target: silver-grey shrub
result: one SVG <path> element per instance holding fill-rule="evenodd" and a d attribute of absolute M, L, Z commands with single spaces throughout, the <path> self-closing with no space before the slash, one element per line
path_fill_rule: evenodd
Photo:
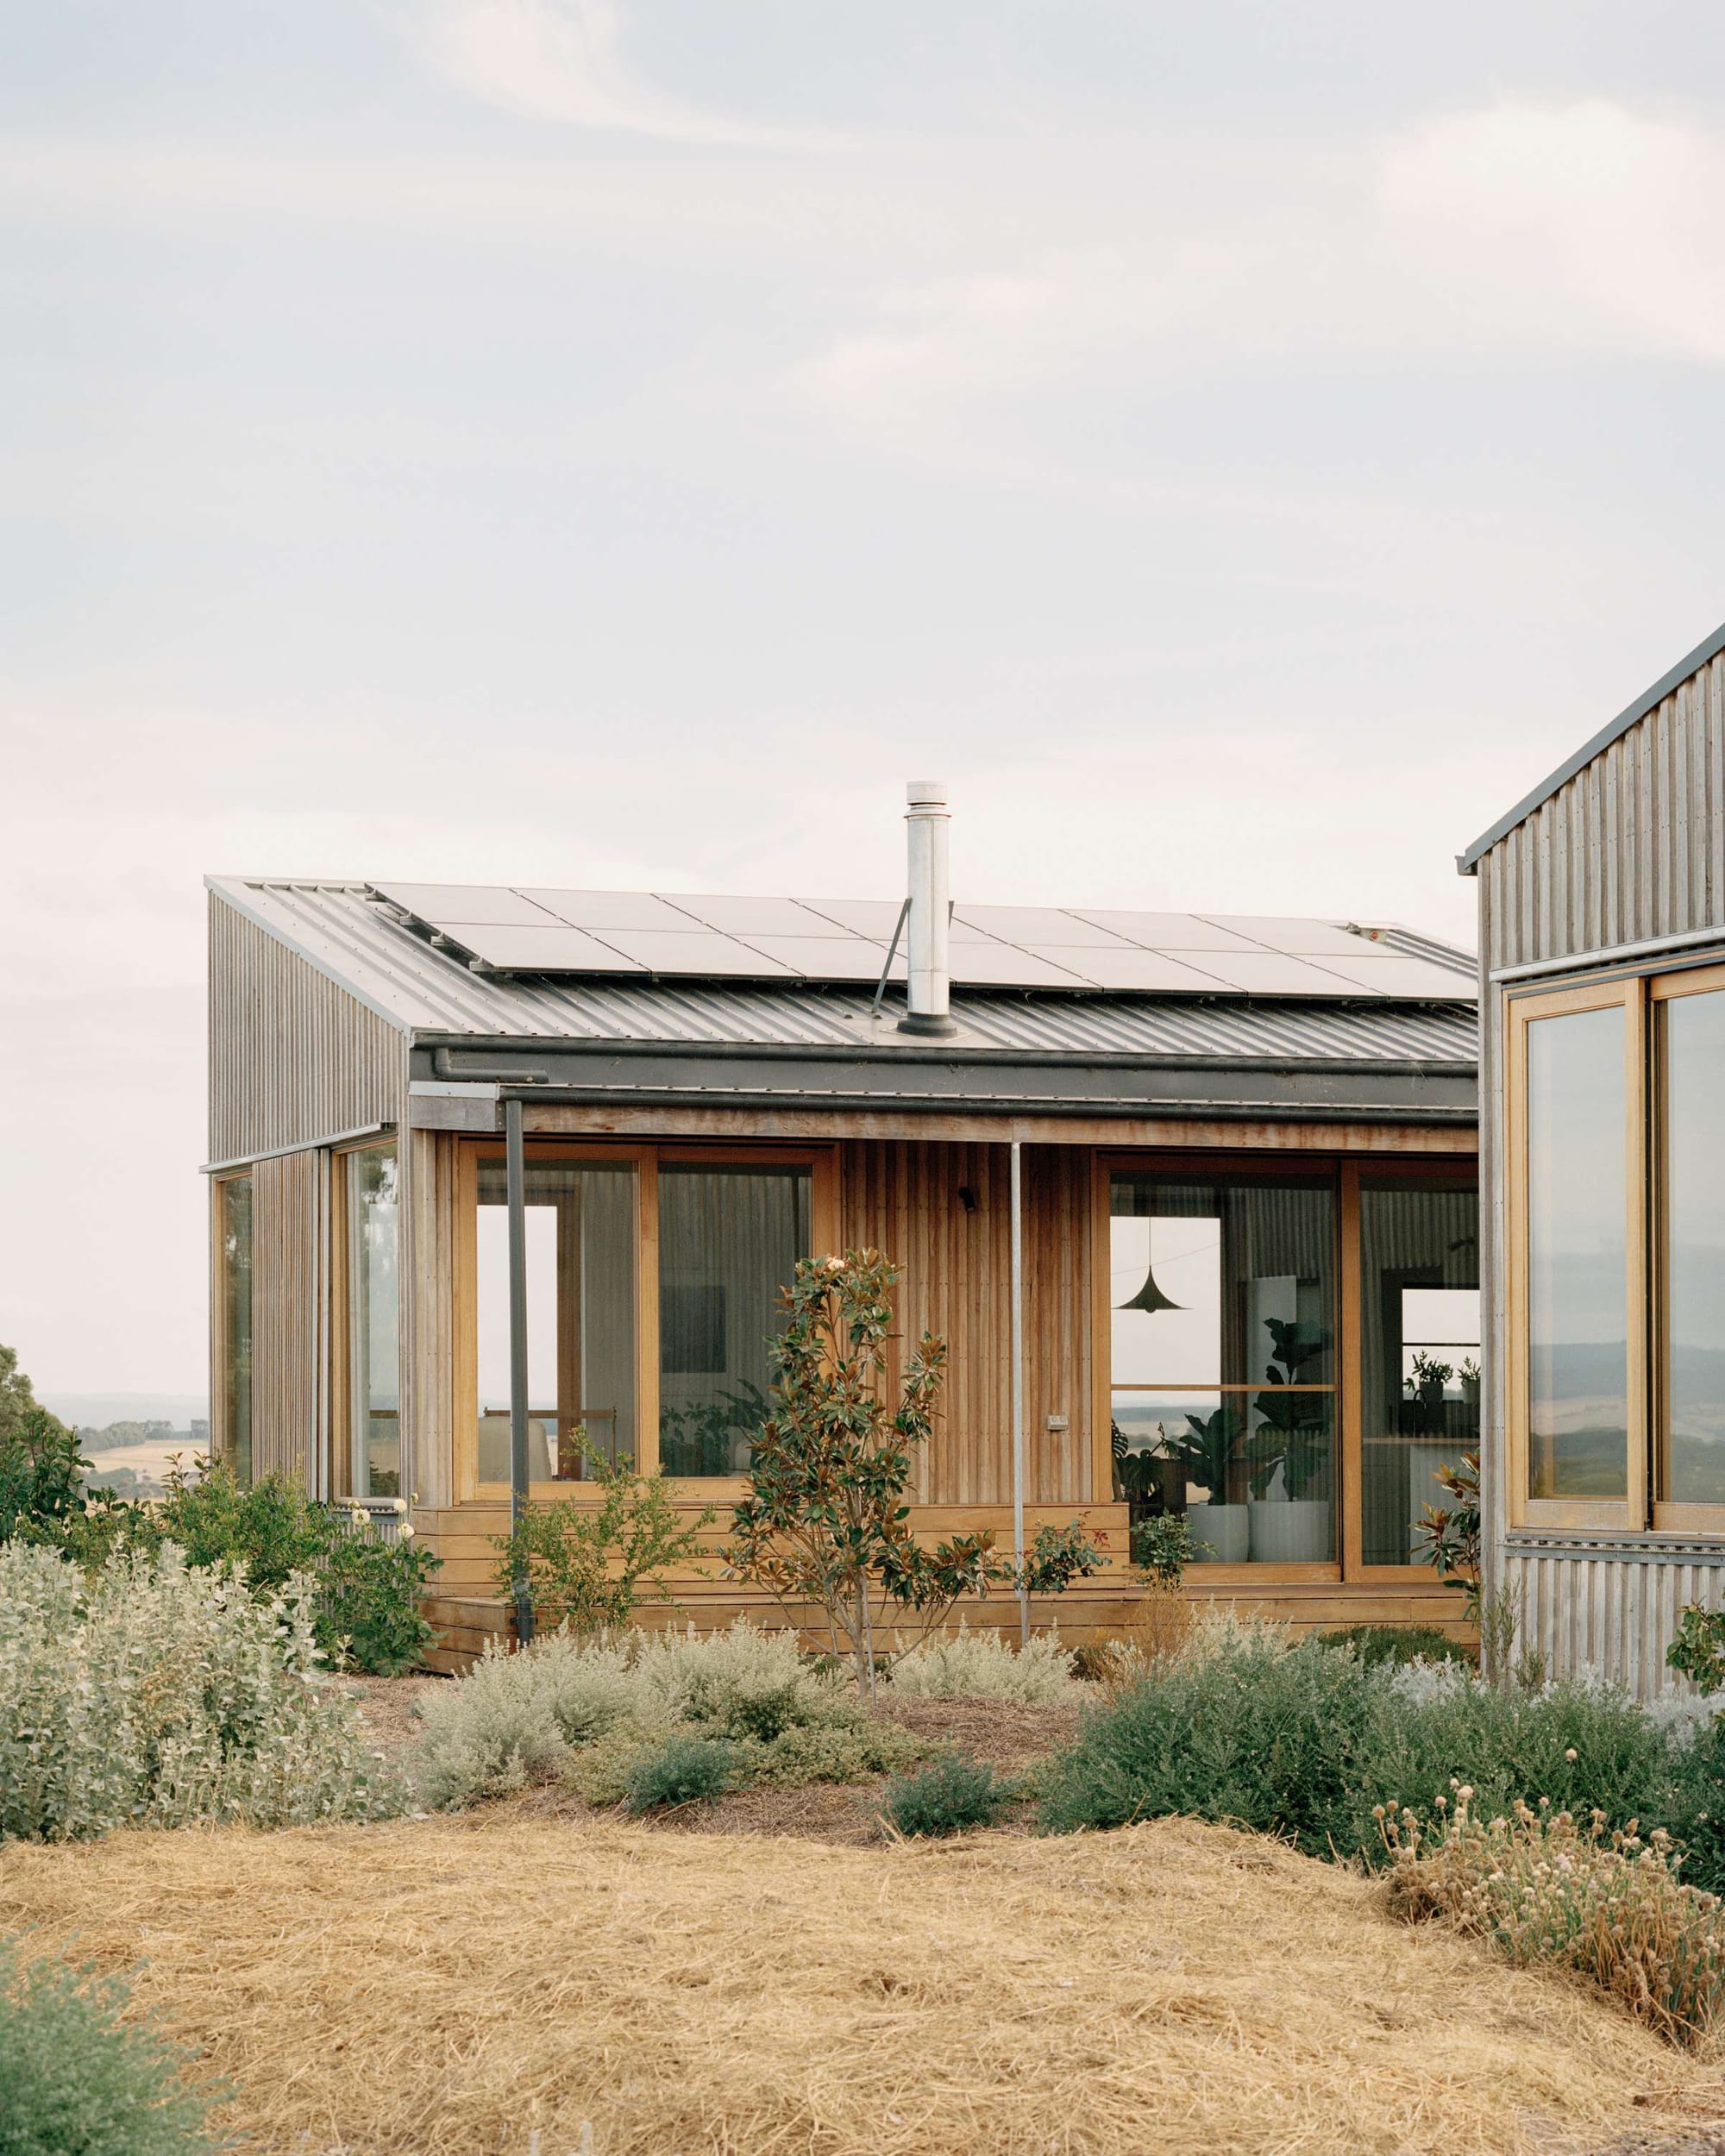
<path fill-rule="evenodd" d="M 740 1619 L 728 1631 L 701 1638 L 691 1629 L 656 1635 L 633 1631 L 588 1638 L 551 1633 L 516 1654 L 489 1647 L 467 1677 L 426 1701 L 412 1771 L 420 1801 L 433 1808 L 447 1808 L 511 1791 L 583 1761 L 576 1783 L 595 1801 L 613 1801 L 635 1754 L 678 1734 L 735 1744 L 751 1779 L 850 1777 L 881 1749 L 861 1741 L 869 1721 L 842 1678 L 812 1666 L 791 1633 L 767 1633 Z"/>
<path fill-rule="evenodd" d="M 13 1543 L 0 1548 L 0 1839 L 76 1839 L 126 1826 L 160 1827 L 241 1821 L 266 1827 L 381 1815 L 400 1808 L 405 1795 L 368 1751 L 354 1702 L 325 1683 L 314 1635 L 313 1583 L 293 1574 L 278 1594 L 254 1601 L 242 1577 L 190 1568 L 176 1546 L 120 1558 L 91 1579 L 50 1549 Z"/>

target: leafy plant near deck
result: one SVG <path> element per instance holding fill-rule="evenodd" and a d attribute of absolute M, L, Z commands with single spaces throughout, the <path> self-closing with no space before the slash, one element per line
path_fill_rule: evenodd
<path fill-rule="evenodd" d="M 775 1408 L 755 1444 L 750 1493 L 735 1508 L 727 1557 L 729 1576 L 766 1589 L 786 1609 L 812 1603 L 825 1613 L 834 1653 L 850 1658 L 861 1693 L 873 1692 L 884 1632 L 929 1633 L 959 1600 L 1004 1586 L 1050 1594 L 1105 1561 L 1076 1526 L 1041 1531 L 1019 1576 L 994 1557 L 992 1533 L 956 1535 L 929 1550 L 913 1535 L 907 1497 L 916 1454 L 930 1436 L 944 1376 L 945 1344 L 927 1332 L 906 1361 L 896 1388 L 888 1382 L 892 1294 L 900 1270 L 876 1250 L 800 1261 L 783 1299 L 787 1323 L 773 1345 Z"/>
<path fill-rule="evenodd" d="M 662 1602 L 672 1598 L 663 1574 L 698 1554 L 699 1531 L 716 1517 L 711 1506 L 693 1523 L 677 1511 L 662 1476 L 640 1476 L 628 1462 L 614 1465 L 601 1453 L 588 1453 L 588 1468 L 600 1491 L 597 1505 L 572 1499 L 527 1509 L 510 1535 L 491 1539 L 502 1555 L 494 1576 L 502 1596 L 511 1597 L 518 1577 L 525 1577 L 536 1621 L 565 1625 L 577 1635 L 591 1635 L 626 1623 L 645 1589 Z M 578 1434 L 584 1448 L 586 1442 L 584 1425 Z"/>

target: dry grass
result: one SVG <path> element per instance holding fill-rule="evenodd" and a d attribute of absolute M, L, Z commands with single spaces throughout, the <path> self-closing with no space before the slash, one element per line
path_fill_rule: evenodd
<path fill-rule="evenodd" d="M 1150 1581 L 1133 1604 L 1126 1621 L 1092 1641 L 1081 1656 L 1082 1673 L 1112 1697 L 1141 1680 L 1145 1672 L 1176 1658 L 1188 1646 L 1199 1620 L 1198 1608 L 1179 1584 Z"/>
<path fill-rule="evenodd" d="M 358 2156 L 524 2156 L 536 2128 L 544 2156 L 580 2149 L 589 2121 L 594 2156 L 1343 2156 L 1594 2148 L 1651 2118 L 1631 2103 L 1651 2090 L 1691 2122 L 1721 2086 L 1577 1984 L 1504 1966 L 1476 1942 L 1387 1921 L 1379 1884 L 1224 1829 L 1170 1821 L 1104 1836 L 862 1850 L 539 1820 L 515 1808 L 363 1828 L 122 1835 L 91 1846 L 0 1852 L 0 1927 L 120 1969 L 147 1957 L 134 1994 L 242 2090 L 223 2120 L 272 2155 L 339 2148 Z"/>

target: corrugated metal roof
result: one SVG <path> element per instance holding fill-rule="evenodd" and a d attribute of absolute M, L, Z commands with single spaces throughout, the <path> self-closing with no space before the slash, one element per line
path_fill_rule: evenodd
<path fill-rule="evenodd" d="M 799 982 L 776 986 L 682 981 L 548 981 L 478 972 L 414 934 L 356 882 L 210 877 L 210 888 L 405 1033 L 429 1037 L 837 1049 L 898 1044 L 896 997 L 877 1015 L 869 991 Z M 1255 1057 L 1303 1061 L 1472 1062 L 1477 1053 L 1476 1012 L 1471 1003 L 1419 1003 L 1380 997 L 1288 1000 L 1099 993 L 1046 994 L 954 990 L 952 1049 L 1037 1054 Z M 1466 956 L 1404 931 L 1387 931 L 1383 939 L 1422 957 L 1441 950 L 1452 964 L 1471 965 Z"/>

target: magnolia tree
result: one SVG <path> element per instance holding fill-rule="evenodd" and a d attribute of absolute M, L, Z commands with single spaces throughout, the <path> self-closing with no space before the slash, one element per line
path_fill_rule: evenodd
<path fill-rule="evenodd" d="M 893 1313 L 889 1298 L 900 1270 L 876 1250 L 800 1262 L 782 1300 L 788 1322 L 774 1346 L 774 1411 L 755 1440 L 750 1493 L 734 1510 L 728 1576 L 765 1589 L 784 1608 L 813 1602 L 824 1611 L 835 1654 L 849 1654 L 862 1692 L 873 1691 L 881 1634 L 907 1629 L 920 1639 L 962 1598 L 1001 1587 L 1052 1593 L 1105 1562 L 1077 1526 L 1042 1530 L 1022 1571 L 995 1557 L 992 1532 L 957 1535 L 928 1549 L 913 1538 L 907 1497 L 916 1453 L 929 1438 L 945 1372 L 945 1343 L 925 1332 L 893 1388 L 888 1364 Z"/>

